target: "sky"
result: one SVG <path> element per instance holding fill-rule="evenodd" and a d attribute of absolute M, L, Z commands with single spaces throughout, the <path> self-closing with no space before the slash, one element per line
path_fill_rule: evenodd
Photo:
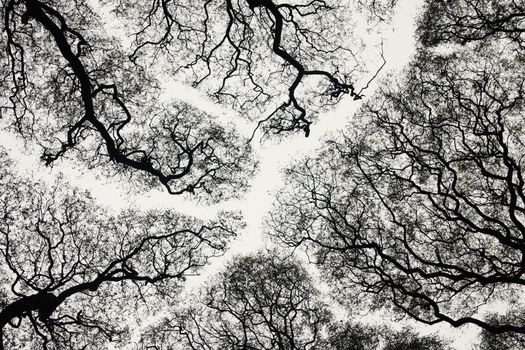
<path fill-rule="evenodd" d="M 161 189 L 143 193 L 131 193 L 114 182 L 109 182 L 105 179 L 97 179 L 94 174 L 84 173 L 66 161 L 51 169 L 42 167 L 35 169 L 35 164 L 38 160 L 38 153 L 25 154 L 15 150 L 20 149 L 18 140 L 5 133 L 0 134 L 4 144 L 13 150 L 21 168 L 25 171 L 31 171 L 50 176 L 63 173 L 72 184 L 90 191 L 99 202 L 116 210 L 131 205 L 144 209 L 153 208 L 170 208 L 185 214 L 203 218 L 213 218 L 219 210 L 242 210 L 247 224 L 246 228 L 232 244 L 228 252 L 222 257 L 215 259 L 209 267 L 199 276 L 189 278 L 188 282 L 191 287 L 198 287 L 223 266 L 225 261 L 238 254 L 244 254 L 258 250 L 268 244 L 267 240 L 264 236 L 264 219 L 271 207 L 273 199 L 273 193 L 282 186 L 281 170 L 291 161 L 317 149 L 327 134 L 342 130 L 368 96 L 372 95 L 384 75 L 393 72 L 399 73 L 409 61 L 415 47 L 414 32 L 415 17 L 422 5 L 422 0 L 401 1 L 394 17 L 391 27 L 380 35 L 371 34 L 370 41 L 377 55 L 382 38 L 386 64 L 384 68 L 365 93 L 365 99 L 356 102 L 349 97 L 345 98 L 333 109 L 319 116 L 318 121 L 313 125 L 310 137 L 306 139 L 302 134 L 292 135 L 279 142 L 267 141 L 261 144 L 257 138 L 253 141 L 254 152 L 258 154 L 260 161 L 259 172 L 251 182 L 251 189 L 241 200 L 233 200 L 210 206 L 169 194 Z M 254 129 L 255 122 L 241 119 L 234 111 L 213 103 L 207 95 L 177 81 L 164 80 L 164 99 L 181 99 L 222 120 L 232 121 L 242 133 L 249 137 Z M 430 327 L 418 327 L 422 333 L 438 332 L 453 339 L 456 349 L 468 349 L 474 341 L 478 331 L 472 327 L 467 327 L 457 330 L 445 325 Z M 387 315 L 367 316 L 370 321 L 382 321 Z"/>

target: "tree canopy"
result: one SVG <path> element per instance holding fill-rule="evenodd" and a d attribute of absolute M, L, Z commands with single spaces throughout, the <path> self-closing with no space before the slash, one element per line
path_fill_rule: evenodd
<path fill-rule="evenodd" d="M 355 27 L 354 23 L 362 13 L 366 13 L 370 24 L 382 22 L 389 18 L 398 0 L 384 0 L 334 1 L 330 0 L 296 1 L 250 0 L 243 1 L 215 0 L 200 2 L 167 0 L 138 3 L 131 1 L 121 1 L 115 11 L 120 15 L 131 19 L 135 25 L 128 33 L 134 37 L 134 49 L 129 57 L 135 62 L 157 62 L 159 57 L 167 59 L 167 71 L 172 74 L 181 74 L 195 87 L 201 86 L 219 101 L 231 105 L 247 116 L 253 115 L 259 119 L 261 114 L 266 115 L 258 122 L 264 133 L 279 134 L 295 131 L 303 131 L 308 137 L 312 119 L 323 106 L 336 104 L 343 96 L 348 95 L 354 99 L 360 99 L 367 82 L 360 77 L 369 64 L 360 54 L 363 44 L 361 38 L 353 34 Z"/>
<path fill-rule="evenodd" d="M 360 294 L 372 309 L 388 306 L 427 324 L 446 322 L 456 327 L 472 323 L 491 333 L 525 333 L 525 325 L 517 318 L 504 318 L 495 323 L 486 313 L 487 308 L 497 302 L 518 303 L 523 292 L 524 230 L 525 203 L 522 159 L 524 151 L 523 126 L 523 81 L 520 56 L 516 55 L 512 46 L 503 47 L 491 37 L 482 43 L 484 48 L 469 46 L 443 52 L 435 49 L 422 39 L 417 53 L 401 78 L 390 77 L 357 114 L 341 137 L 328 141 L 316 156 L 307 157 L 286 170 L 287 188 L 282 191 L 270 219 L 271 234 L 289 246 L 306 248 L 339 292 L 341 301 L 351 302 Z M 464 9 L 458 2 L 428 3 L 423 20 L 448 21 L 446 9 L 453 10 L 458 19 L 465 19 L 460 14 Z M 448 25 L 459 33 L 466 33 L 463 24 L 452 21 Z M 483 6 L 484 1 L 466 2 L 473 6 Z M 430 35 L 431 26 L 419 28 Z M 439 35 L 449 33 L 431 28 Z"/>
<path fill-rule="evenodd" d="M 122 173 L 148 187 L 162 185 L 172 194 L 200 191 L 209 194 L 216 192 L 209 198 L 218 199 L 236 196 L 247 189 L 247 180 L 254 172 L 255 162 L 250 145 L 230 126 L 221 125 L 208 115 L 195 108 L 176 101 L 165 103 L 159 99 L 160 90 L 158 79 L 149 71 L 133 64 L 127 57 L 116 37 L 108 36 L 102 20 L 87 3 L 69 2 L 44 2 L 31 0 L 27 1 L 4 1 L 2 8 L 4 28 L 2 36 L 2 105 L 3 117 L 10 128 L 28 141 L 37 142 L 43 149 L 42 159 L 48 166 L 62 157 L 71 155 L 81 160 L 89 168 L 103 166 L 107 175 Z"/>
<path fill-rule="evenodd" d="M 422 43 L 428 46 L 450 43 L 466 44 L 471 43 L 481 43 L 488 40 L 497 40 L 510 41 L 516 44 L 523 50 L 523 39 L 522 35 L 525 29 L 525 5 L 522 1 L 506 0 L 501 1 L 491 0 L 455 0 L 449 1 L 439 0 L 437 1 L 427 1 L 426 6 L 420 20 L 419 31 Z"/>
<path fill-rule="evenodd" d="M 510 332 L 501 334 L 495 334 L 484 330 L 481 332 L 480 347 L 481 350 L 501 350 L 505 349 L 514 350 L 522 349 L 525 345 L 525 338 L 523 334 Z M 514 323 L 523 323 L 523 307 L 515 307 L 504 313 L 493 313 L 489 314 L 489 318 L 490 322 L 495 324 Z"/>
<path fill-rule="evenodd" d="M 234 350 L 238 349 L 267 350 L 301 350 L 316 349 L 339 350 L 449 350 L 447 343 L 435 336 L 421 336 L 409 327 L 397 332 L 387 327 L 380 328 L 364 325 L 354 321 L 337 321 L 326 302 L 326 298 L 316 287 L 312 277 L 299 260 L 283 256 L 277 251 L 261 251 L 255 254 L 235 257 L 199 292 L 198 302 L 163 320 L 158 324 L 153 326 L 145 333 L 142 344 L 146 347 L 205 350 Z"/>
<path fill-rule="evenodd" d="M 450 349 L 447 341 L 438 336 L 421 336 L 415 329 L 373 326 L 336 313 L 331 305 L 358 306 L 367 311 L 387 310 L 397 316 L 409 316 L 423 324 L 476 325 L 480 331 L 479 345 L 484 350 L 522 347 L 524 343 L 525 223 L 523 33 L 525 29 L 525 4 L 515 0 L 426 0 L 416 21 L 416 50 L 408 66 L 373 83 L 378 88 L 370 98 L 364 94 L 386 63 L 379 45 L 364 34 L 388 26 L 398 0 L 176 0 L 128 1 L 1 0 L 0 69 L 0 126 L 23 141 L 27 151 L 37 146 L 42 163 L 50 167 L 68 159 L 81 169 L 121 183 L 134 192 L 162 188 L 172 195 L 192 194 L 208 204 L 240 199 L 248 190 L 259 163 L 252 143 L 257 131 L 264 137 L 282 137 L 299 132 L 308 137 L 316 119 L 343 99 L 365 100 L 342 133 L 329 135 L 319 150 L 291 163 L 284 172 L 285 180 L 267 221 L 266 231 L 273 239 L 270 251 L 234 255 L 210 282 L 192 294 L 181 293 L 186 276 L 198 273 L 212 258 L 225 253 L 229 243 L 244 226 L 238 212 L 224 212 L 212 220 L 192 218 L 170 210 L 130 208 L 114 212 L 62 178 L 49 181 L 32 174 L 18 174 L 13 160 L 0 150 L 0 298 L 0 348 L 93 349 L 130 346 L 141 332 L 141 346 L 178 349 L 337 350 Z M 248 132 L 186 101 L 184 96 L 166 97 L 171 81 L 198 92 L 254 123 Z M 293 255 L 304 252 L 319 270 L 320 282 L 310 274 L 312 267 Z M 372 58 L 369 47 L 376 47 L 377 61 Z M 327 294 L 316 284 L 326 283 Z"/>
<path fill-rule="evenodd" d="M 300 130 L 308 136 L 313 119 L 321 111 L 338 102 L 345 95 L 359 100 L 379 65 L 370 68 L 361 55 L 363 41 L 351 32 L 355 27 L 353 13 L 363 13 L 370 24 L 388 21 L 396 0 L 282 2 L 272 1 L 211 1 L 92 2 L 52 0 L 2 0 L 1 5 L 2 25 L 0 63 L 0 116 L 3 128 L 17 135 L 29 148 L 39 146 L 43 163 L 50 166 L 70 158 L 82 167 L 140 190 L 162 186 L 171 194 L 193 193 L 210 202 L 240 197 L 249 187 L 249 182 L 258 165 L 250 143 L 236 128 L 178 99 L 167 101 L 162 96 L 162 81 L 182 78 L 193 87 L 203 87 L 221 103 L 233 104 L 242 115 L 255 115 L 264 133 L 278 134 Z M 2 278 L 0 322 L 0 348 L 100 348 L 111 342 L 117 344 L 129 341 L 129 324 L 139 320 L 139 310 L 176 298 L 185 275 L 197 273 L 211 257 L 222 254 L 239 227 L 237 214 L 228 213 L 210 222 L 186 217 L 169 210 L 128 209 L 116 214 L 98 204 L 87 192 L 74 188 L 61 178 L 52 184 L 17 174 L 10 165 L 1 172 L 3 217 L 1 227 Z M 284 274 L 278 282 L 297 291 L 285 281 L 306 277 L 305 270 L 292 264 L 273 266 Z M 326 318 L 326 311 L 313 305 L 300 322 L 314 323 L 296 340 L 308 338 L 316 322 L 309 311 Z M 298 285 L 301 296 L 315 298 L 308 280 Z M 284 317 L 279 327 L 289 327 L 297 320 Z M 292 307 L 306 302 L 292 298 L 285 301 Z M 315 343 L 319 335 L 315 334 L 306 344 Z M 276 274 L 271 268 L 259 271 Z M 3 155 L 2 162 L 14 163 Z"/>
<path fill-rule="evenodd" d="M 356 56 L 361 43 L 354 49 L 345 46 L 352 27 L 346 16 L 351 13 L 352 3 L 317 1 L 306 3 L 275 3 L 271 1 L 220 1 L 190 2 L 186 1 L 116 2 L 105 1 L 98 3 L 131 28 L 134 38 L 131 48 L 124 44 L 126 32 L 112 34 L 106 15 L 91 4 L 84 2 L 24 0 L 4 0 L 2 4 L 3 29 L 0 44 L 3 48 L 1 56 L 2 118 L 9 127 L 27 141 L 35 142 L 42 147 L 42 159 L 48 166 L 66 155 L 79 159 L 90 168 L 102 165 L 108 174 L 121 173 L 138 178 L 141 185 L 162 185 L 172 194 L 200 191 L 209 194 L 216 191 L 215 199 L 229 198 L 245 191 L 255 163 L 249 144 L 231 128 L 224 127 L 205 114 L 178 101 L 166 103 L 159 99 L 160 89 L 159 81 L 183 71 L 195 87 L 212 75 L 217 83 L 212 89 L 214 95 L 237 101 L 241 111 L 252 114 L 253 107 L 261 108 L 268 116 L 260 125 L 272 134 L 302 129 L 308 136 L 311 120 L 307 115 L 307 108 L 315 115 L 316 106 L 335 104 L 345 93 L 360 99 L 362 88 L 354 87 L 353 75 L 365 61 Z M 373 1 L 369 7 L 365 0 L 357 2 L 357 8 L 366 8 L 379 22 L 388 17 L 395 1 Z M 305 96 L 302 86 L 309 77 L 318 78 Z M 167 66 L 160 74 L 156 66 Z M 153 64 L 141 63 L 153 59 Z M 305 104 L 314 98 L 318 102 Z"/>
<path fill-rule="evenodd" d="M 160 329 L 165 330 L 163 336 L 159 336 L 159 330 L 155 327 L 150 338 L 153 343 L 178 343 L 182 348 L 205 349 L 314 349 L 320 346 L 321 332 L 329 320 L 329 314 L 305 269 L 293 260 L 285 260 L 277 256 L 276 252 L 265 254 L 261 252 L 255 255 L 237 257 L 227 264 L 225 270 L 215 277 L 212 283 L 205 287 L 199 297 L 200 303 L 182 311 L 173 318 L 169 318 L 161 324 Z"/>
<path fill-rule="evenodd" d="M 0 305 L 0 349 L 39 349 L 99 349 L 105 347 L 108 341 L 116 342 L 129 340 L 130 317 L 165 298 L 175 298 L 186 275 L 194 274 L 212 258 L 223 253 L 229 240 L 234 236 L 239 224 L 236 215 L 226 213 L 215 221 L 205 222 L 170 211 L 153 211 L 128 210 L 114 214 L 97 204 L 87 192 L 69 186 L 61 178 L 49 185 L 19 175 L 7 164 L 11 162 L 2 153 L 0 175 L 2 219 L 0 223 Z"/>

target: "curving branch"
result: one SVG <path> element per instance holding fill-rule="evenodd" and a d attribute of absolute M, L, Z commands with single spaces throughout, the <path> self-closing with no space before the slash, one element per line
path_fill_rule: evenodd
<path fill-rule="evenodd" d="M 170 72 L 186 72 L 195 87 L 209 81 L 211 94 L 220 100 L 231 101 L 244 113 L 249 115 L 254 109 L 268 115 L 259 121 L 258 126 L 266 133 L 278 134 L 301 130 L 308 136 L 313 117 L 321 107 L 337 103 L 343 95 L 348 95 L 356 100 L 361 98 L 364 89 L 355 89 L 353 75 L 357 75 L 361 63 L 354 52 L 341 43 L 350 41 L 350 30 L 346 23 L 346 16 L 358 10 L 339 2 L 315 0 L 306 3 L 282 2 L 277 3 L 270 0 L 209 0 L 199 4 L 178 0 L 152 1 L 142 8 L 125 2 L 117 8 L 118 13 L 124 13 L 130 17 L 139 18 L 135 32 L 135 47 L 130 57 L 135 63 L 146 57 L 156 61 L 161 54 L 171 62 Z M 359 2 L 359 8 L 371 9 L 379 13 L 391 12 L 396 2 L 391 0 L 391 7 L 379 1 Z M 361 47 L 360 39 L 355 39 L 356 47 Z"/>
<path fill-rule="evenodd" d="M 250 149 L 234 132 L 215 123 L 210 118 L 197 110 L 184 105 L 163 106 L 153 95 L 158 94 L 156 82 L 143 71 L 127 67 L 122 62 L 123 56 L 115 46 L 107 53 L 96 46 L 105 41 L 88 29 L 89 38 L 75 29 L 76 23 L 52 6 L 38 0 L 18 1 L 10 0 L 4 6 L 5 28 L 14 89 L 11 96 L 14 105 L 13 112 L 22 134 L 24 127 L 31 129 L 38 128 L 36 140 L 44 145 L 43 161 L 48 165 L 75 151 L 90 167 L 97 166 L 100 160 L 118 165 L 121 172 L 136 173 L 148 184 L 154 178 L 172 194 L 192 193 L 201 187 L 208 193 L 217 188 L 233 185 L 234 191 L 217 191 L 218 198 L 241 191 L 247 187 L 246 180 L 254 171 L 255 162 L 249 160 Z M 43 119 L 38 100 L 42 101 L 56 120 L 56 125 L 46 124 L 42 121 L 27 121 L 28 126 L 21 125 L 27 110 L 34 114 L 34 119 Z M 28 75 L 43 69 L 46 73 L 41 77 L 31 77 L 34 88 L 42 86 L 45 94 L 35 90 L 27 91 Z M 57 69 L 49 68 L 49 73 L 41 66 L 45 62 L 36 62 L 45 51 L 44 59 L 57 62 Z M 24 43 L 24 35 L 29 36 L 37 44 Z M 46 45 L 41 41 L 51 39 L 54 44 Z M 25 106 L 23 112 L 16 112 L 19 105 Z M 65 141 L 58 138 L 59 133 L 65 133 Z M 134 147 L 140 140 L 150 142 Z M 31 106 L 26 103 L 30 99 L 35 99 Z M 36 34 L 38 28 L 43 28 L 43 33 Z M 231 178 L 226 178 L 225 173 L 232 174 Z M 94 142 L 89 141 L 90 137 L 96 138 Z M 179 126 L 165 128 L 170 124 Z M 120 79 L 120 83 L 110 81 Z"/>
<path fill-rule="evenodd" d="M 50 347 L 94 349 L 103 347 L 106 342 L 126 342 L 127 326 L 136 309 L 159 308 L 164 298 L 174 298 L 186 276 L 197 273 L 212 257 L 223 254 L 229 240 L 234 237 L 238 219 L 236 215 L 228 214 L 208 223 L 181 216 L 171 211 L 144 211 L 130 210 L 114 215 L 99 207 L 86 193 L 70 188 L 60 180 L 51 189 L 15 175 L 10 170 L 2 169 L 1 180 L 0 267 L 2 274 L 0 286 L 0 349 L 27 346 L 30 338 L 32 347 L 46 349 Z"/>
<path fill-rule="evenodd" d="M 287 170 L 289 189 L 279 196 L 277 206 L 270 219 L 273 236 L 291 247 L 304 246 L 327 274 L 327 279 L 341 290 L 341 301 L 351 303 L 354 292 L 369 295 L 367 306 L 393 305 L 404 314 L 426 324 L 445 322 L 457 327 L 470 323 L 494 334 L 509 332 L 525 334 L 525 325 L 521 322 L 492 322 L 479 313 L 482 306 L 511 299 L 523 291 L 525 251 L 525 183 L 523 173 L 523 145 L 522 124 L 524 82 L 517 68 L 490 56 L 472 57 L 469 52 L 441 57 L 422 50 L 407 72 L 407 78 L 394 89 L 382 89 L 381 93 L 360 112 L 349 132 L 340 139 L 328 142 L 319 155 L 306 160 Z"/>

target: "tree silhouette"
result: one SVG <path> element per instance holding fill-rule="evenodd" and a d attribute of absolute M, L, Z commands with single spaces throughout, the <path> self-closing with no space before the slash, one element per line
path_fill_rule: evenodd
<path fill-rule="evenodd" d="M 344 94 L 359 100 L 362 95 L 362 88 L 355 86 L 354 79 L 364 68 L 359 53 L 362 45 L 360 38 L 353 35 L 352 19 L 365 10 L 374 22 L 387 20 L 397 1 L 391 0 L 332 1 L 318 0 L 306 2 L 291 1 L 279 2 L 268 0 L 211 0 L 201 3 L 184 0 L 169 0 L 145 2 L 140 4 L 129 0 L 119 2 L 115 12 L 133 21 L 134 50 L 130 57 L 135 63 L 157 61 L 159 57 L 166 58 L 169 62 L 167 69 L 170 73 L 181 73 L 195 86 L 205 85 L 206 89 L 219 100 L 234 105 L 245 115 L 266 116 L 257 124 L 265 133 L 280 134 L 291 131 L 303 131 L 307 137 L 318 106 L 326 106 L 336 103 Z"/>
<path fill-rule="evenodd" d="M 387 82 L 373 101 L 369 102 L 354 120 L 349 130 L 341 139 L 328 142 L 319 155 L 305 160 L 287 170 L 287 188 L 281 193 L 270 219 L 272 234 L 287 245 L 305 247 L 327 274 L 327 278 L 339 288 L 341 299 L 350 302 L 365 291 L 372 308 L 390 305 L 424 323 L 447 322 L 454 326 L 474 324 L 492 333 L 512 332 L 525 333 L 525 324 L 512 322 L 493 324 L 477 313 L 479 307 L 497 301 L 511 301 L 523 291 L 524 225 L 525 202 L 522 158 L 524 153 L 523 126 L 523 79 L 518 62 L 480 54 L 477 58 L 468 50 L 443 57 L 421 50 L 401 83 Z"/>
<path fill-rule="evenodd" d="M 214 278 L 213 283 L 207 285 L 203 288 L 198 305 L 193 304 L 150 328 L 144 335 L 141 343 L 143 348 L 158 349 L 181 349 L 210 350 L 214 349 L 293 350 L 319 349 L 336 350 L 395 350 L 447 350 L 445 342 L 434 336 L 421 337 L 411 329 L 407 328 L 398 333 L 387 327 L 376 327 L 368 326 L 352 321 L 334 321 L 334 316 L 308 273 L 299 261 L 288 257 L 283 259 L 278 251 L 268 251 L 246 256 L 236 257 L 226 265 L 225 269 Z"/>
<path fill-rule="evenodd" d="M 2 117 L 12 129 L 27 140 L 35 141 L 43 147 L 42 160 L 49 165 L 66 156 L 78 157 L 92 167 L 108 163 L 118 165 L 105 170 L 132 175 L 149 187 L 160 183 L 173 195 L 202 189 L 208 194 L 214 189 L 220 199 L 246 190 L 246 178 L 253 174 L 254 166 L 249 145 L 232 130 L 220 126 L 203 113 L 179 103 L 160 103 L 159 66 L 168 66 L 168 74 L 185 71 L 196 86 L 212 75 L 219 84 L 212 89 L 214 95 L 237 101 L 242 111 L 255 116 L 252 107 L 261 109 L 267 116 L 259 125 L 267 132 L 280 134 L 286 131 L 303 130 L 308 137 L 311 120 L 319 106 L 331 105 L 347 94 L 358 100 L 362 92 L 354 87 L 353 77 L 363 70 L 363 61 L 357 56 L 361 46 L 360 38 L 355 38 L 356 48 L 346 47 L 352 28 L 346 16 L 361 9 L 369 12 L 369 18 L 386 22 L 397 0 L 359 0 L 357 4 L 316 0 L 306 3 L 275 3 L 271 1 L 208 1 L 201 3 L 182 0 L 168 0 L 139 3 L 129 1 L 105 2 L 105 6 L 135 29 L 132 52 L 128 54 L 119 46 L 125 34 L 110 36 L 105 26 L 109 22 L 87 3 L 61 1 L 3 0 L 2 5 L 3 31 L 0 41 L 3 49 L 1 55 Z M 159 58 L 161 53 L 166 53 L 152 65 L 139 63 L 148 57 Z"/>
<path fill-rule="evenodd" d="M 445 43 L 455 43 L 464 44 L 472 42 L 482 42 L 488 39 L 509 40 L 518 44 L 523 49 L 523 34 L 525 30 L 525 6 L 521 1 L 506 0 L 502 1 L 490 0 L 455 0 L 451 1 L 440 0 L 427 2 L 425 11 L 420 21 L 418 30 L 424 45 L 435 45 Z"/>
<path fill-rule="evenodd" d="M 204 222 L 168 211 L 150 211 L 126 210 L 115 216 L 95 203 L 88 193 L 68 186 L 60 179 L 50 186 L 17 175 L 8 167 L 2 167 L 0 177 L 2 218 L 0 222 L 0 305 L 0 349 L 30 348 L 35 349 L 101 349 L 110 341 L 117 342 L 127 340 L 127 327 L 134 318 L 144 317 L 146 308 L 154 306 L 164 298 L 173 299 L 186 275 L 195 273 L 213 257 L 223 253 L 227 242 L 235 235 L 233 230 L 237 227 L 235 215 L 228 214 L 214 222 Z M 2 163 L 9 163 L 2 154 Z"/>
<path fill-rule="evenodd" d="M 234 196 L 247 189 L 247 178 L 254 172 L 254 161 L 250 155 L 250 146 L 230 127 L 221 126 L 208 115 L 181 103 L 162 103 L 159 99 L 160 89 L 157 80 L 146 70 L 132 64 L 119 46 L 119 42 L 104 31 L 103 22 L 87 4 L 63 1 L 53 2 L 7 0 L 2 2 L 3 32 L 2 37 L 2 111 L 8 125 L 26 140 L 34 141 L 43 147 L 42 159 L 48 165 L 69 154 L 84 161 L 88 167 L 116 164 L 105 168 L 107 173 L 123 173 L 137 179 L 140 184 L 150 187 L 161 183 L 171 194 L 192 193 L 198 188 L 204 193 L 217 192 L 215 199 Z"/>
<path fill-rule="evenodd" d="M 327 337 L 318 349 L 341 350 L 449 350 L 451 349 L 445 340 L 436 335 L 432 335 L 420 336 L 414 329 L 407 327 L 397 331 L 385 326 L 377 327 L 367 326 L 352 322 L 347 322 L 338 323 L 332 322 L 327 331 Z"/>
<path fill-rule="evenodd" d="M 381 342 L 381 335 L 379 331 L 372 327 L 358 324 L 354 322 L 350 322 L 331 322 L 326 332 L 326 336 L 319 348 L 334 350 L 379 350 Z M 384 329 L 385 333 L 389 333 L 388 329 Z"/>
<path fill-rule="evenodd" d="M 175 317 L 164 321 L 160 326 L 154 328 L 145 344 L 170 344 L 174 347 L 176 343 L 182 348 L 205 349 L 315 349 L 319 344 L 322 330 L 329 320 L 329 312 L 321 301 L 305 269 L 293 260 L 281 260 L 274 251 L 270 254 L 260 252 L 254 255 L 238 257 L 229 263 L 223 272 L 216 277 L 215 282 L 204 289 L 201 296 L 201 304 L 185 310 Z"/>
<path fill-rule="evenodd" d="M 434 335 L 421 336 L 409 328 L 405 328 L 400 331 L 394 332 L 387 332 L 385 337 L 386 339 L 386 345 L 382 350 L 449 350 L 451 349 L 445 341 L 438 336 Z"/>
<path fill-rule="evenodd" d="M 525 346 L 525 337 L 521 334 L 510 332 L 499 334 L 495 334 L 482 330 L 481 335 L 480 350 L 514 350 L 523 349 Z M 524 323 L 523 312 L 523 307 L 517 307 L 510 310 L 503 314 L 493 313 L 489 314 L 488 321 L 494 324 L 515 323 Z"/>

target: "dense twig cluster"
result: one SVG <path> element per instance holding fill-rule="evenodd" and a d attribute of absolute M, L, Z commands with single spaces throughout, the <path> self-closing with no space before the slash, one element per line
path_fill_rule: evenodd
<path fill-rule="evenodd" d="M 475 324 L 489 333 L 525 333 L 525 324 L 520 319 L 500 317 L 497 322 L 482 313 L 495 302 L 517 302 L 523 293 L 523 263 L 525 259 L 525 184 L 523 176 L 523 100 L 524 94 L 520 55 L 516 55 L 513 46 L 500 46 L 501 33 L 505 32 L 505 39 L 518 40 L 520 31 L 514 15 L 503 17 L 498 31 L 484 23 L 474 32 L 474 21 L 517 10 L 518 4 L 497 6 L 490 1 L 429 2 L 419 28 L 423 42 L 401 81 L 387 81 L 377 94 L 358 114 L 348 131 L 337 140 L 328 141 L 317 157 L 310 157 L 287 170 L 288 189 L 281 194 L 271 219 L 273 235 L 291 247 L 303 246 L 313 253 L 314 260 L 327 274 L 327 278 L 341 291 L 341 301 L 352 302 L 354 294 L 365 295 L 373 308 L 392 304 L 402 313 L 428 324 L 446 322 L 457 327 L 466 324 Z M 469 46 L 443 52 L 428 47 L 428 35 L 440 36 L 432 42 L 483 40 L 483 47 Z M 450 29 L 426 27 L 431 19 Z"/>
<path fill-rule="evenodd" d="M 495 303 L 519 302 L 523 291 L 525 266 L 524 83 L 522 71 L 525 4 L 510 0 L 427 1 L 417 25 L 418 50 L 401 78 L 388 77 L 338 138 L 328 140 L 319 152 L 292 165 L 285 172 L 287 180 L 269 220 L 269 234 L 292 249 L 305 248 L 342 305 L 358 303 L 372 309 L 390 307 L 425 324 L 476 325 L 482 329 L 480 346 L 484 349 L 523 347 L 525 323 L 516 308 L 505 313 L 486 312 Z M 316 115 L 346 96 L 358 100 L 369 85 L 360 83 L 366 65 L 360 53 L 364 43 L 354 32 L 350 15 L 357 11 L 372 25 L 388 21 L 397 0 L 328 1 L 226 0 L 169 0 L 100 2 L 107 12 L 95 10 L 89 2 L 56 0 L 3 0 L 0 64 L 0 111 L 3 125 L 30 145 L 41 146 L 43 163 L 50 166 L 65 157 L 147 189 L 162 185 L 171 194 L 197 193 L 211 202 L 237 197 L 246 191 L 257 164 L 247 138 L 195 107 L 179 101 L 167 102 L 161 98 L 160 78 L 182 78 L 257 121 L 264 134 L 281 135 L 302 130 L 307 137 Z M 208 223 L 166 210 L 125 210 L 116 215 L 98 205 L 88 193 L 68 186 L 61 178 L 51 185 L 18 175 L 4 153 L 0 157 L 0 348 L 87 349 L 130 344 L 130 328 L 141 310 L 174 303 L 186 275 L 198 272 L 211 258 L 222 253 L 239 228 L 238 216 L 230 213 Z M 235 257 L 186 307 L 179 306 L 159 322 L 142 330 L 141 346 L 205 350 L 224 349 L 447 349 L 445 342 L 433 336 L 422 337 L 409 330 L 395 332 L 335 318 L 307 269 L 298 261 L 275 251 Z M 126 30 L 107 22 L 108 13 L 126 22 Z M 131 47 L 123 47 L 128 35 Z"/>
<path fill-rule="evenodd" d="M 353 48 L 346 47 L 352 36 L 349 16 L 360 7 L 350 2 L 317 0 L 306 2 L 279 2 L 268 0 L 212 0 L 201 2 L 163 0 L 137 5 L 126 0 L 117 8 L 118 12 L 139 19 L 134 32 L 135 49 L 129 57 L 136 62 L 141 58 L 148 57 L 155 60 L 160 56 L 168 58 L 170 72 L 184 72 L 195 87 L 214 79 L 209 88 L 212 95 L 222 101 L 229 101 L 243 113 L 260 115 L 260 111 L 269 115 L 258 122 L 265 133 L 281 134 L 285 132 L 302 130 L 308 137 L 316 104 L 321 106 L 333 104 L 346 94 L 357 100 L 362 97 L 362 90 L 354 86 L 354 79 L 363 64 L 356 55 L 361 45 L 359 38 L 354 39 Z M 397 1 L 389 1 L 389 6 L 382 1 L 359 1 L 359 5 L 372 13 L 375 20 L 386 19 Z"/>
<path fill-rule="evenodd" d="M 213 281 L 201 291 L 200 302 L 155 325 L 144 336 L 142 344 L 147 347 L 159 349 L 169 348 L 203 350 L 234 350 L 238 349 L 263 350 L 306 350 L 315 349 L 338 350 L 377 350 L 382 349 L 445 350 L 449 349 L 445 342 L 434 336 L 420 336 L 408 328 L 396 331 L 385 327 L 381 329 L 349 321 L 343 322 L 334 321 L 334 317 L 314 284 L 312 278 L 300 262 L 294 259 L 280 257 L 278 251 L 269 251 L 236 258 L 227 265 L 225 270 L 217 275 Z"/>
<path fill-rule="evenodd" d="M 247 180 L 254 171 L 254 162 L 249 145 L 234 131 L 218 124 L 209 116 L 191 107 L 178 103 L 163 104 L 158 98 L 160 91 L 154 78 L 129 62 L 115 40 L 107 39 L 98 27 L 103 25 L 87 5 L 72 3 L 49 4 L 35 0 L 13 1 L 4 3 L 3 12 L 7 59 L 4 63 L 3 85 L 11 103 L 3 105 L 3 109 L 12 118 L 11 126 L 23 137 L 35 140 L 44 147 L 42 159 L 48 166 L 67 154 L 74 153 L 91 168 L 105 162 L 116 164 L 114 171 L 134 175 L 149 186 L 160 183 L 173 195 L 202 189 L 209 194 L 214 187 L 218 198 L 235 195 L 247 188 Z"/>
<path fill-rule="evenodd" d="M 141 305 L 165 297 L 173 298 L 178 292 L 178 286 L 188 274 L 194 273 L 207 263 L 209 258 L 222 254 L 228 241 L 235 236 L 236 217 L 228 214 L 214 222 L 206 223 L 168 211 L 147 211 L 127 210 L 115 215 L 95 203 L 88 193 L 69 187 L 60 178 L 51 187 L 15 174 L 11 168 L 4 167 L 0 176 L 2 219 L 0 225 L 0 244 L 2 283 L 0 322 L 0 348 L 19 348 L 31 344 L 32 348 L 101 348 L 108 340 L 117 341 L 125 335 L 129 316 Z"/>
<path fill-rule="evenodd" d="M 455 43 L 464 44 L 489 40 L 509 40 L 517 44 L 523 49 L 523 35 L 525 28 L 525 5 L 521 1 L 507 0 L 502 1 L 490 0 L 458 0 L 448 1 L 440 0 L 427 3 L 424 14 L 421 19 L 421 24 L 419 30 L 422 42 L 426 45 L 437 45 L 445 43 Z"/>

